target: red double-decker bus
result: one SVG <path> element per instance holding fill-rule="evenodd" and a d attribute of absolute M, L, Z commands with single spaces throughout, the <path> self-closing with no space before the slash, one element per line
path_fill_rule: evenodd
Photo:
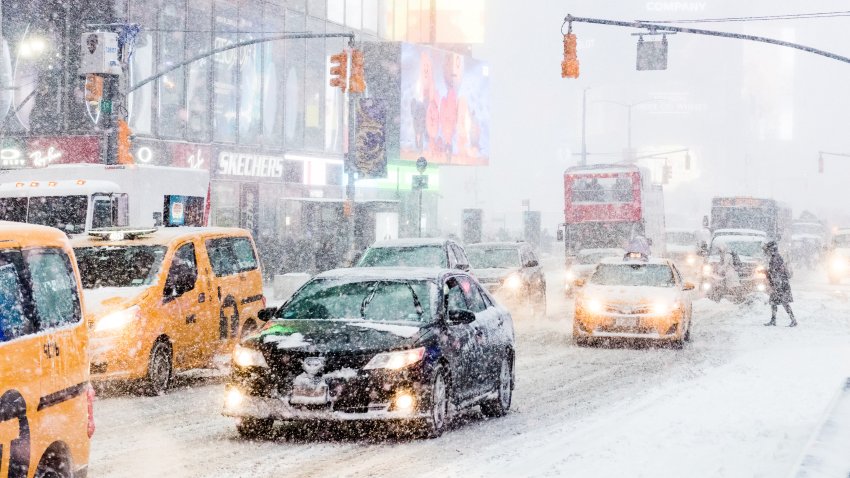
<path fill-rule="evenodd" d="M 612 164 L 568 168 L 564 175 L 565 207 L 565 222 L 563 226 L 563 235 L 568 258 L 585 249 L 624 248 L 634 236 L 641 235 L 651 240 L 653 255 L 664 255 L 664 205 L 662 187 L 652 183 L 650 173 L 647 169 L 632 165 Z"/>

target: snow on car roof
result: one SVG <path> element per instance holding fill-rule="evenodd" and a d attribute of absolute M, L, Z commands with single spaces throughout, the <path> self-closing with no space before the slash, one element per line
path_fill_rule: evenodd
<path fill-rule="evenodd" d="M 449 239 L 441 238 L 406 238 L 402 239 L 397 239 L 377 241 L 369 247 L 376 248 L 399 247 L 422 246 L 438 245 L 441 246 L 446 243 Z"/>
<path fill-rule="evenodd" d="M 712 243 L 717 243 L 740 242 L 766 242 L 766 237 L 763 235 L 724 235 L 722 236 L 717 236 L 713 239 Z"/>
<path fill-rule="evenodd" d="M 81 247 L 123 245 L 166 245 L 176 240 L 190 238 L 202 235 L 217 235 L 221 234 L 230 235 L 245 235 L 248 231 L 238 228 L 212 227 L 169 227 L 165 228 L 161 228 L 152 233 L 144 235 L 134 239 L 127 239 L 116 241 L 91 236 L 87 234 L 83 234 L 73 237 L 71 241 L 73 247 Z"/>
<path fill-rule="evenodd" d="M 621 248 L 589 248 L 585 249 L 580 249 L 576 254 L 589 254 L 610 253 L 616 253 L 621 256 L 625 254 L 625 249 Z"/>
<path fill-rule="evenodd" d="M 766 233 L 764 231 L 753 229 L 745 229 L 719 229 L 714 232 L 714 236 L 727 235 L 738 235 L 759 236 L 766 237 Z"/>
<path fill-rule="evenodd" d="M 343 268 L 331 270 L 319 274 L 314 278 L 329 279 L 348 279 L 371 280 L 381 279 L 396 280 L 415 280 L 436 279 L 445 273 L 457 273 L 460 271 L 451 269 L 427 267 L 422 268 L 410 267 L 368 267 L 356 268 Z"/>
<path fill-rule="evenodd" d="M 488 248 L 491 249 L 495 248 L 510 249 L 517 249 L 523 246 L 527 245 L 527 243 L 522 241 L 514 242 L 506 242 L 485 242 L 472 244 L 465 246 L 465 249 L 484 249 Z"/>
<path fill-rule="evenodd" d="M 648 264 L 655 265 L 669 265 L 669 260 L 662 258 L 650 258 L 647 260 L 633 259 L 629 260 L 625 260 L 622 258 L 616 258 L 612 257 L 610 258 L 603 258 L 600 262 L 601 264 L 620 265 Z"/>

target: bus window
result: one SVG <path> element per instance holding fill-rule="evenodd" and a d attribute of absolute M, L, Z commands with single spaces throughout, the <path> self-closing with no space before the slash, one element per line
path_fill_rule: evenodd
<path fill-rule="evenodd" d="M 30 197 L 28 217 L 26 222 L 58 228 L 68 233 L 82 233 L 85 229 L 88 204 L 88 197 L 84 195 L 77 196 L 62 196 Z"/>
<path fill-rule="evenodd" d="M 113 226 L 113 202 L 111 198 L 106 198 L 100 197 L 93 200 L 92 225 L 93 229 Z"/>
<path fill-rule="evenodd" d="M 616 202 L 625 203 L 632 202 L 633 198 L 633 188 L 632 179 L 626 175 L 621 175 L 614 177 L 592 177 L 576 178 L 573 184 L 573 191 L 572 200 L 577 203 L 583 202 L 616 203 Z"/>
<path fill-rule="evenodd" d="M 27 198 L 0 198 L 0 220 L 18 222 L 26 222 L 27 206 Z"/>

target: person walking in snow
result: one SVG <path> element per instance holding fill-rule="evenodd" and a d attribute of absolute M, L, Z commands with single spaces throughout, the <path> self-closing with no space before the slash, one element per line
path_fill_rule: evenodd
<path fill-rule="evenodd" d="M 795 327 L 797 323 L 790 305 L 793 300 L 790 284 L 789 274 L 784 261 L 778 252 L 778 248 L 776 242 L 772 241 L 764 245 L 764 251 L 768 259 L 767 278 L 770 290 L 771 318 L 769 322 L 763 325 L 770 326 L 775 326 L 778 307 L 781 304 L 789 316 L 791 321 L 788 327 Z"/>

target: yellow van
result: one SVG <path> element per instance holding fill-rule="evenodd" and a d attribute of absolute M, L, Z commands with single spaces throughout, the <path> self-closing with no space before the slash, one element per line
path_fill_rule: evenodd
<path fill-rule="evenodd" d="M 0 221 L 0 477 L 62 477 L 86 476 L 91 436 L 94 432 L 92 409 L 94 394 L 89 381 L 89 367 L 87 353 L 87 331 L 83 319 L 79 276 L 71 247 L 65 233 L 48 227 Z"/>
<path fill-rule="evenodd" d="M 119 229 L 98 230 L 72 240 L 80 271 L 91 338 L 91 375 L 93 381 L 141 381 L 145 392 L 154 395 L 162 394 L 168 387 L 175 371 L 208 367 L 217 353 L 228 353 L 238 338 L 258 327 L 257 315 L 265 306 L 260 268 L 253 241 L 248 231 L 234 228 L 197 228 L 180 227 L 148 230 Z"/>

